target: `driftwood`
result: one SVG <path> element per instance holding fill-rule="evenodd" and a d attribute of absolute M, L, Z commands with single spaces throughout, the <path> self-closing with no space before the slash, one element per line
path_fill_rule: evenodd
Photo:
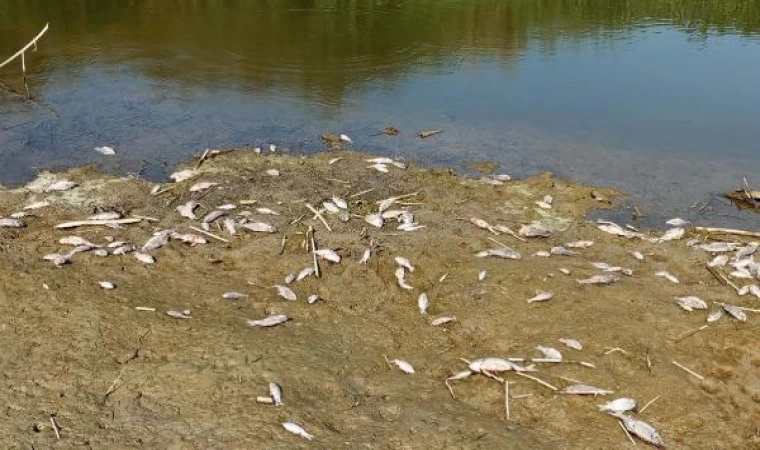
<path fill-rule="evenodd" d="M 36 45 L 37 43 L 49 29 L 49 24 L 46 24 L 42 31 L 27 44 L 17 52 L 13 55 L 1 63 L 0 64 L 0 69 L 9 64 L 20 56 L 22 64 L 22 70 L 25 75 L 26 72 L 25 53 L 29 48 L 34 47 L 36 50 Z"/>

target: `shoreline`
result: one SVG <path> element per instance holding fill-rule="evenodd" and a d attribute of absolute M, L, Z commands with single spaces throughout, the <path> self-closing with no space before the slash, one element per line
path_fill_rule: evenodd
<path fill-rule="evenodd" d="M 306 442 L 282 429 L 282 422 L 293 421 L 305 427 L 321 445 L 344 449 L 373 438 L 411 448 L 430 448 L 433 441 L 448 448 L 612 448 L 629 442 L 613 418 L 600 413 L 595 406 L 618 397 L 633 397 L 642 405 L 658 395 L 664 397 L 636 417 L 654 426 L 669 446 L 751 448 L 760 441 L 751 428 L 760 418 L 760 381 L 752 375 L 760 360 L 753 347 L 757 315 L 750 312 L 746 324 L 726 317 L 704 329 L 706 311 L 685 312 L 674 297 L 697 296 L 707 301 L 711 312 L 719 310 L 712 302 L 724 302 L 757 309 L 760 302 L 753 296 L 738 296 L 703 267 L 713 256 L 685 242 L 700 235 L 690 230 L 669 242 L 650 242 L 663 233 L 644 232 L 631 239 L 610 235 L 586 219 L 587 212 L 602 205 L 589 196 L 592 190 L 613 198 L 615 190 L 580 186 L 545 174 L 495 185 L 442 170 L 384 164 L 388 173 L 368 168 L 371 155 L 350 151 L 331 151 L 308 156 L 259 155 L 241 149 L 206 160 L 189 181 L 161 185 L 162 195 L 151 196 L 152 183 L 136 178 L 111 177 L 86 167 L 40 178 L 30 186 L 43 191 L 53 178 L 78 182 L 76 189 L 29 196 L 29 187 L 0 191 L 0 209 L 5 217 L 43 199 L 56 200 L 23 218 L 25 228 L 1 229 L 3 255 L 1 315 L 7 318 L 2 339 L 9 363 L 5 370 L 13 414 L 0 429 L 13 445 L 31 442 L 49 444 L 57 439 L 50 429 L 32 430 L 54 412 L 66 439 L 101 444 L 120 442 L 126 448 L 187 448 L 192 445 L 287 448 Z M 489 357 L 539 359 L 538 344 L 560 350 L 568 363 L 537 363 L 536 377 L 562 390 L 579 381 L 615 392 L 602 398 L 564 395 L 508 372 L 499 375 L 514 383 L 511 420 L 505 423 L 503 387 L 480 375 L 453 383 L 454 400 L 442 381 L 468 367 L 459 360 Z M 173 236 L 160 248 L 147 251 L 157 262 L 146 265 L 131 255 L 99 257 L 96 248 L 74 253 L 61 268 L 41 258 L 72 250 L 58 239 L 74 235 L 108 249 L 108 237 L 141 247 L 155 231 L 172 229 L 195 245 Z M 310 276 L 287 285 L 299 300 L 284 300 L 272 286 L 312 265 L 309 226 L 319 248 L 336 250 L 341 263 L 318 261 L 323 277 Z M 114 210 L 122 216 L 155 218 L 115 229 L 94 226 L 58 231 L 54 225 Z M 380 229 L 365 221 L 383 199 L 409 195 L 388 208 L 413 213 L 416 231 L 397 231 L 398 222 L 388 217 Z M 199 219 L 212 211 L 228 211 L 209 230 L 227 243 L 194 230 L 202 224 L 179 215 L 175 209 L 193 199 Z M 232 217 L 272 225 L 277 231 L 227 233 L 223 220 Z M 285 407 L 255 403 L 256 396 L 266 396 L 271 381 L 284 389 Z M 245 322 L 276 314 L 290 316 L 288 323 L 269 329 L 250 328 Z M 337 196 L 348 205 L 314 220 L 306 204 L 316 208 Z M 507 231 L 538 224 L 552 234 L 544 238 L 514 238 Z M 520 260 L 474 257 L 483 250 L 502 249 L 502 244 L 520 253 Z M 409 291 L 396 279 L 398 256 L 409 259 L 416 269 L 403 271 Z M 576 281 L 607 274 L 618 279 L 608 286 L 583 285 Z M 408 376 L 383 358 L 408 360 L 417 373 Z M 592 261 L 633 271 L 631 276 L 593 267 Z M 418 296 L 424 292 L 430 300 L 426 315 L 419 314 Z M 556 340 L 569 337 L 584 343 L 580 352 Z M 570 256 L 550 252 L 551 248 L 587 241 L 593 245 L 563 246 Z M 457 320 L 435 328 L 430 321 L 447 315 Z M 679 284 L 652 275 L 660 270 L 674 274 Z M 527 303 L 540 292 L 552 292 L 551 300 Z M 476 227 L 470 219 L 481 218 L 495 230 Z M 673 364 L 673 360 L 703 377 L 701 381 Z M 237 300 L 222 299 L 229 291 L 247 295 Z M 358 263 L 367 248 L 372 250 L 368 265 Z M 199 182 L 220 183 L 190 193 Z M 97 282 L 110 281 L 116 289 L 104 290 Z M 324 300 L 307 304 L 309 295 L 318 295 Z M 632 251 L 642 252 L 643 261 L 630 257 Z M 167 316 L 170 309 L 191 318 Z"/>

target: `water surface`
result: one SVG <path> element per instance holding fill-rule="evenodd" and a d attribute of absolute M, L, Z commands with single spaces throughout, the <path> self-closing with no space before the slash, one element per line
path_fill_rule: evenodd
<path fill-rule="evenodd" d="M 583 182 L 621 187 L 647 208 L 651 225 L 672 214 L 741 227 L 760 227 L 756 215 L 742 214 L 714 199 L 715 194 L 735 187 L 745 173 L 760 186 L 760 83 L 760 2 L 739 0 L 537 1 L 233 1 L 165 1 L 5 0 L 0 3 L 0 60 L 15 52 L 49 21 L 52 27 L 36 53 L 28 54 L 28 88 L 33 101 L 27 101 L 18 63 L 0 70 L 0 183 L 20 183 L 40 169 L 57 169 L 92 162 L 111 172 L 136 172 L 159 180 L 177 162 L 205 147 L 257 146 L 270 143 L 308 153 L 323 148 L 319 135 L 338 130 L 353 137 L 356 147 L 430 163 L 463 167 L 469 161 L 488 160 L 498 163 L 501 170 L 520 176 L 546 170 Z M 413 136 L 422 128 L 441 128 L 446 132 L 423 142 Z M 107 159 L 92 150 L 101 144 L 117 148 L 118 157 Z M 387 125 L 402 129 L 399 137 L 370 136 Z M 698 214 L 692 204 L 708 201 L 712 206 Z"/>

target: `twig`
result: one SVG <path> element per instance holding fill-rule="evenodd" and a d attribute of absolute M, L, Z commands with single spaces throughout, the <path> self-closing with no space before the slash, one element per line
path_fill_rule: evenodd
<path fill-rule="evenodd" d="M 392 370 L 393 370 L 393 367 L 391 363 L 388 359 L 386 355 L 383 355 L 383 357 L 388 365 L 389 369 Z"/>
<path fill-rule="evenodd" d="M 637 445 L 635 441 L 630 434 L 623 424 L 622 420 L 619 420 L 618 422 L 620 426 L 633 445 L 633 446 L 637 446 Z"/>
<path fill-rule="evenodd" d="M 287 241 L 287 236 L 285 235 L 283 235 L 281 242 L 280 249 L 278 255 L 282 255 L 284 253 L 286 241 Z"/>
<path fill-rule="evenodd" d="M 193 226 L 189 226 L 189 228 L 200 233 L 226 243 L 229 243 L 229 240 L 226 239 L 201 229 Z"/>
<path fill-rule="evenodd" d="M 692 370 L 682 365 L 675 361 L 672 361 L 673 364 L 679 368 L 692 375 L 701 380 L 704 380 L 704 377 L 700 375 Z"/>
<path fill-rule="evenodd" d="M 708 325 L 704 325 L 696 329 L 690 331 L 679 337 L 675 340 L 675 343 L 678 343 L 687 338 L 697 333 L 698 332 L 708 328 L 710 326 Z"/>
<path fill-rule="evenodd" d="M 59 428 L 55 419 L 52 415 L 50 418 L 51 424 L 55 433 L 57 439 L 59 440 L 61 439 L 60 432 Z"/>
<path fill-rule="evenodd" d="M 620 352 L 626 355 L 628 355 L 628 353 L 627 351 L 623 349 L 618 347 L 613 347 L 615 348 L 609 348 L 606 352 L 605 350 L 604 355 L 607 355 L 616 352 Z"/>
<path fill-rule="evenodd" d="M 368 189 L 357 193 L 349 196 L 349 198 L 355 198 L 363 195 L 374 191 L 376 189 L 372 188 L 374 189 Z"/>
<path fill-rule="evenodd" d="M 84 226 L 99 226 L 114 225 L 133 224 L 142 221 L 142 219 L 136 218 L 124 218 L 126 219 L 106 220 L 89 220 L 75 221 L 63 223 L 55 226 L 56 229 L 63 229 L 74 228 Z"/>
<path fill-rule="evenodd" d="M 120 380 L 124 372 L 129 366 L 125 365 L 114 380 L 113 382 L 104 395 L 103 401 L 105 404 L 105 402 L 112 393 L 116 391 L 120 385 L 118 387 L 117 384 Z"/>
<path fill-rule="evenodd" d="M 311 212 L 315 214 L 316 217 L 320 219 L 320 220 L 324 225 L 328 231 L 332 232 L 333 231 L 328 223 L 325 219 L 324 216 L 311 205 L 309 203 L 305 203 L 305 205 Z"/>
<path fill-rule="evenodd" d="M 730 234 L 742 236 L 755 237 L 760 237 L 760 232 L 756 232 L 740 230 L 736 229 L 720 228 L 710 227 L 698 227 L 693 228 L 697 231 L 700 231 L 709 233 Z"/>
<path fill-rule="evenodd" d="M 144 216 L 134 215 L 133 213 L 132 217 L 150 222 L 160 222 L 160 220 L 156 218 Z"/>
<path fill-rule="evenodd" d="M 516 371 L 515 374 L 522 377 L 533 380 L 542 385 L 554 391 L 560 390 L 556 387 L 540 379 L 526 374 L 522 372 Z"/>
<path fill-rule="evenodd" d="M 507 245 L 500 242 L 490 237 L 487 238 L 487 239 L 505 248 L 510 248 Z"/>
<path fill-rule="evenodd" d="M 509 421 L 511 420 L 510 413 L 509 392 L 509 388 L 510 382 L 506 382 L 504 383 L 505 393 L 505 404 L 506 420 Z"/>
<path fill-rule="evenodd" d="M 638 411 L 640 414 L 644 412 L 647 408 L 661 397 L 662 396 L 658 395 L 647 403 Z"/>
<path fill-rule="evenodd" d="M 49 25 L 47 23 L 40 33 L 27 44 L 12 56 L 0 64 L 0 68 L 2 68 L 21 55 L 22 59 L 23 72 L 25 73 L 25 63 L 23 60 L 24 54 L 31 46 L 36 46 L 37 41 L 48 31 Z"/>
<path fill-rule="evenodd" d="M 155 312 L 156 310 L 156 308 L 148 307 L 143 307 L 139 306 L 134 308 L 138 311 Z"/>
<path fill-rule="evenodd" d="M 320 279 L 321 275 L 317 257 L 316 252 L 317 251 L 314 236 L 314 228 L 311 226 L 309 226 L 309 233 L 311 246 L 313 262 L 315 274 L 316 277 Z"/>

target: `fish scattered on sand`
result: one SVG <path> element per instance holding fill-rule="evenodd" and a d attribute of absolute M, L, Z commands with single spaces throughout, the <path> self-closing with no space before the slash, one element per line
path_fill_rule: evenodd
<path fill-rule="evenodd" d="M 616 415 L 620 420 L 626 430 L 646 442 L 658 448 L 664 449 L 665 445 L 664 441 L 655 429 L 650 425 L 644 422 L 625 415 L 619 414 L 621 415 Z"/>
<path fill-rule="evenodd" d="M 271 315 L 263 319 L 257 320 L 250 320 L 246 321 L 246 324 L 251 327 L 271 327 L 283 324 L 289 321 L 289 317 L 283 314 L 274 314 L 276 315 Z"/>
<path fill-rule="evenodd" d="M 536 295 L 536 296 L 533 297 L 527 300 L 527 303 L 545 302 L 552 299 L 554 296 L 554 294 L 550 292 L 544 292 L 538 291 Z"/>
<path fill-rule="evenodd" d="M 287 300 L 292 301 L 297 301 L 297 296 L 295 292 L 287 286 L 279 285 L 272 286 L 277 290 L 277 294 L 281 297 Z"/>
<path fill-rule="evenodd" d="M 407 374 L 414 374 L 415 370 L 412 365 L 408 362 L 404 360 L 400 359 L 394 359 L 390 361 L 390 362 L 396 366 L 403 372 Z"/>
<path fill-rule="evenodd" d="M 558 341 L 564 344 L 568 347 L 578 351 L 581 351 L 583 347 L 581 343 L 578 341 L 574 339 L 568 338 L 562 338 L 558 339 Z"/>
<path fill-rule="evenodd" d="M 603 412 L 620 414 L 634 410 L 637 405 L 637 401 L 631 398 L 626 398 L 624 397 L 613 400 L 602 405 L 598 405 L 599 411 Z"/>
<path fill-rule="evenodd" d="M 313 436 L 309 433 L 301 426 L 293 422 L 284 422 L 283 427 L 289 432 L 295 435 L 303 438 L 309 441 L 313 440 Z"/>
<path fill-rule="evenodd" d="M 576 280 L 577 284 L 587 285 L 585 284 L 594 285 L 606 285 L 614 283 L 620 280 L 620 277 L 610 274 L 604 274 L 600 275 L 595 275 L 587 279 L 580 280 Z"/>

